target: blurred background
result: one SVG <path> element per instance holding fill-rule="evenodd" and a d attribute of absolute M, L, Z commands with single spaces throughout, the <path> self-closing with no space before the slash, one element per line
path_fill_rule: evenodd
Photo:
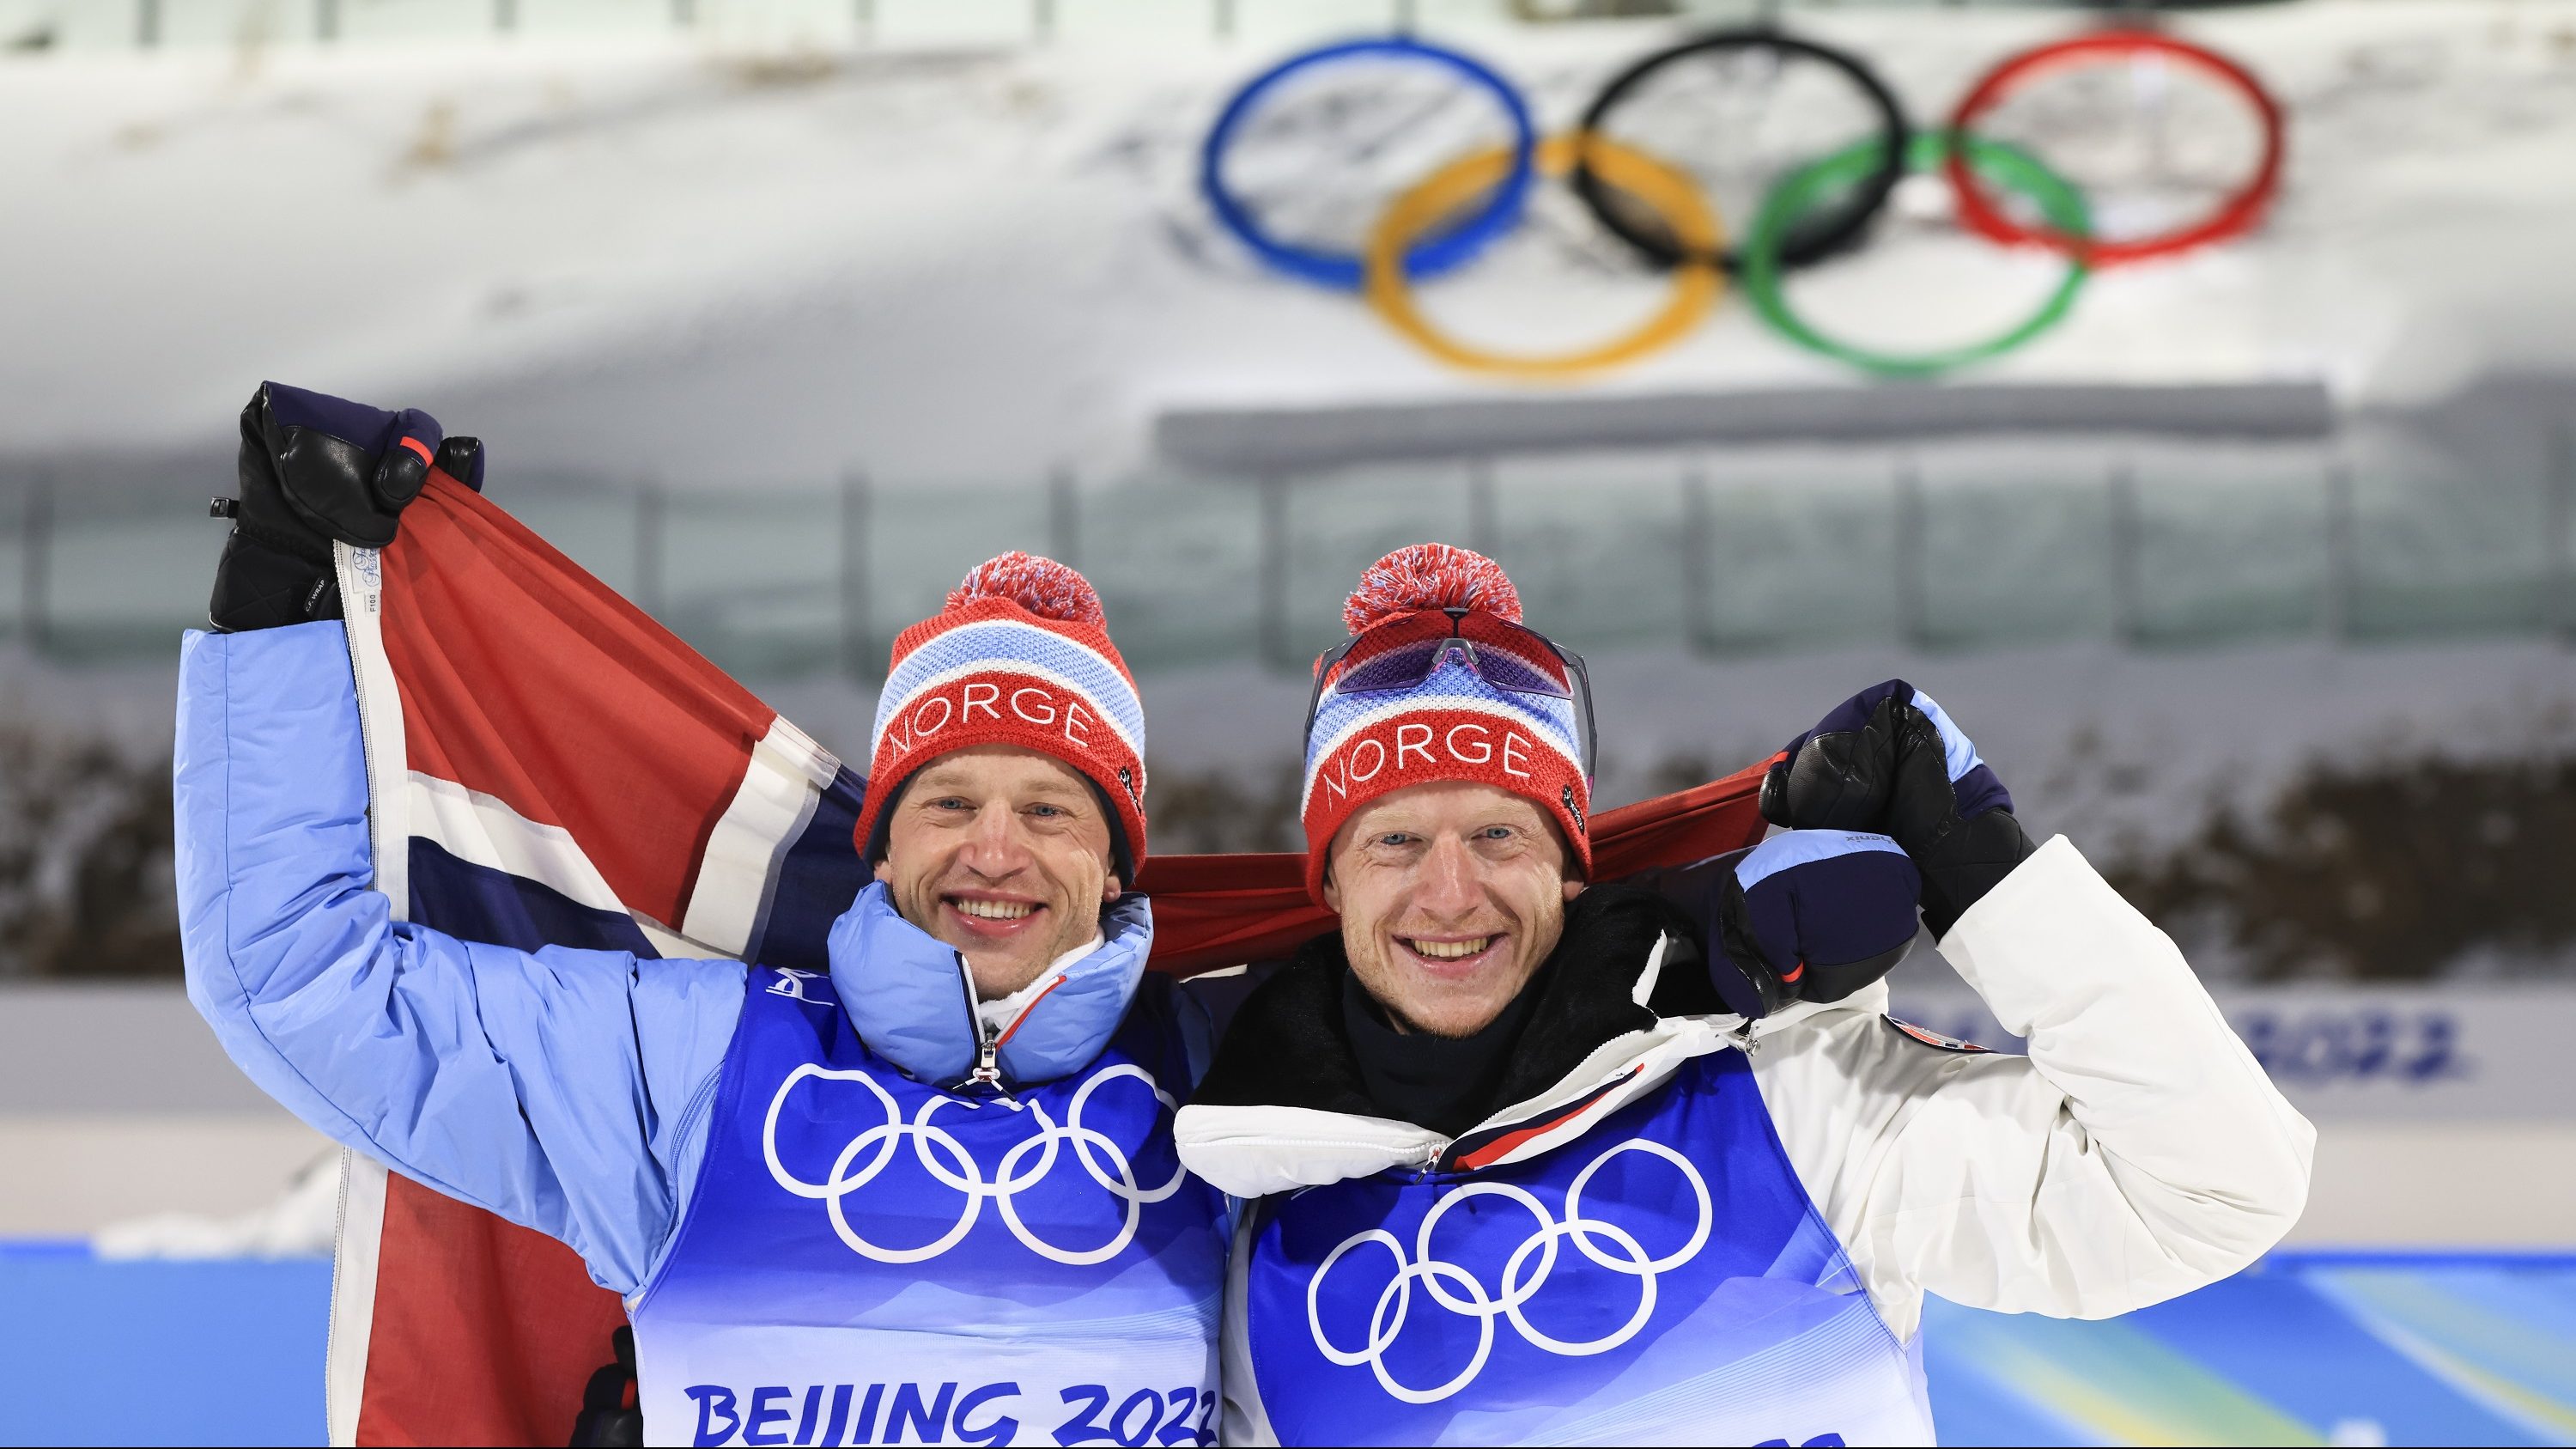
<path fill-rule="evenodd" d="M 2034 834 L 2066 833 L 2181 942 L 2236 1026 L 2321 1133 L 2313 1202 L 2287 1246 L 2229 1283 L 2106 1325 L 1933 1309 L 1926 1342 L 1944 1439 L 1988 1443 L 2576 1443 L 2576 294 L 2576 0 L 2304 0 L 2183 6 L 1658 0 L 0 0 L 0 1442 L 319 1442 L 334 1156 L 230 1068 L 182 996 L 170 874 L 170 712 L 178 631 L 203 619 L 239 407 L 263 377 L 434 415 L 490 447 L 489 494 L 837 750 L 860 755 L 890 639 L 988 553 L 1024 546 L 1086 570 L 1150 702 L 1158 848 L 1288 850 L 1306 673 L 1360 568 L 1391 546 L 1439 538 L 1501 559 L 1538 626 L 1592 660 L 1608 805 L 1742 768 L 1863 685 L 1901 675 L 1939 696 L 2009 783 Z M 1590 123 L 1665 179 L 1510 172 L 1519 116 L 1540 137 Z M 1896 977 L 1901 1015 L 2011 1046 L 1929 951 Z M 1889 109 L 1925 135 L 1970 134 L 1955 174 L 1938 142 L 1891 161 Z M 1754 25 L 1803 44 L 1728 43 L 1635 68 L 1689 38 Z M 1716 283 L 1695 208 L 1714 215 L 1738 274 Z M 1272 69 L 1323 44 L 1402 36 L 1398 44 Z"/>

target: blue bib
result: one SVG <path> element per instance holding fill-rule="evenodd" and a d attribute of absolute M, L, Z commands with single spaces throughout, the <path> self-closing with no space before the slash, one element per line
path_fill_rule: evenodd
<path fill-rule="evenodd" d="M 1919 1362 L 1879 1321 L 1846 1254 L 1812 1206 L 1778 1142 L 1745 1058 L 1732 1049 L 1690 1059 L 1667 1082 L 1553 1151 L 1470 1173 L 1390 1171 L 1265 1200 L 1253 1235 L 1245 1315 L 1259 1397 L 1281 1443 L 1931 1444 L 1933 1435 Z"/>
<path fill-rule="evenodd" d="M 1168 982 L 1149 978 L 1108 1047 L 1085 1071 L 1011 1096 L 941 1091 L 910 1079 L 860 1042 L 824 975 L 757 969 L 717 1087 L 704 1162 L 673 1248 L 633 1312 L 645 1426 L 654 1443 L 755 1445 L 881 1443 L 1212 1444 L 1217 1384 L 1215 1340 L 1228 1244 L 1223 1196 L 1180 1168 L 1170 1134 L 1176 1103 L 1190 1082 Z"/>

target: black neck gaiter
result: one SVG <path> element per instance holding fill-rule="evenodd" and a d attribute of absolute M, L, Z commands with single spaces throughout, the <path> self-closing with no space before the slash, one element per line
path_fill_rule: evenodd
<path fill-rule="evenodd" d="M 1360 982 L 1357 972 L 1343 969 L 1340 1012 L 1364 1089 L 1383 1115 L 1456 1137 L 1483 1120 L 1502 1104 L 1495 1097 L 1511 1065 L 1513 1050 L 1553 968 L 1543 966 L 1491 1023 L 1470 1037 L 1454 1038 L 1396 1031 Z"/>

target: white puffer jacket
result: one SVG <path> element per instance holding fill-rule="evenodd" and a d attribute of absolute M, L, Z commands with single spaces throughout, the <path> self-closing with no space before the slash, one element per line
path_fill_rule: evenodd
<path fill-rule="evenodd" d="M 1516 1124 L 1546 1124 L 1476 1166 L 1522 1161 L 1567 1145 L 1704 1054 L 1742 1050 L 1791 1169 L 1849 1258 L 1879 1317 L 1901 1342 L 1913 1339 L 1926 1291 L 1968 1306 L 2087 1319 L 2116 1315 L 2193 1290 L 2238 1270 L 2280 1239 L 2304 1208 L 2315 1131 L 2282 1097 L 2226 1023 L 2172 941 L 2116 893 L 2063 836 L 2048 842 L 1962 918 L 1938 948 L 2005 1027 L 2028 1039 L 2027 1057 L 1959 1049 L 1890 1025 L 1883 982 L 1833 1005 L 1801 1005 L 1755 1023 L 1731 1016 L 1669 1018 L 1605 1044 L 1549 1092 L 1501 1111 L 1459 1141 Z M 1190 1105 L 1176 1122 L 1181 1156 L 1191 1169 L 1230 1194 L 1253 1199 L 1437 1162 L 1453 1140 L 1405 1122 L 1294 1108 Z M 1226 1325 L 1228 1442 L 1271 1442 L 1249 1356 L 1241 1236 Z"/>

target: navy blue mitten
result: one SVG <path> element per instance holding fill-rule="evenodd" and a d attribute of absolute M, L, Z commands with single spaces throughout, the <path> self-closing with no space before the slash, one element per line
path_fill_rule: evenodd
<path fill-rule="evenodd" d="M 1836 1002 L 1884 976 L 1904 959 L 1917 934 L 1918 870 L 1895 842 L 1884 836 L 1865 832 L 1823 830 L 1782 833 L 1736 856 L 1722 880 L 1714 925 L 1723 962 L 1711 962 L 1729 1006 L 1748 993 L 1763 1010 L 1738 1014 L 1763 1015 L 1793 1001 Z M 1723 977 L 1730 968 L 1744 978 L 1741 992 Z"/>
<path fill-rule="evenodd" d="M 1890 680 L 1862 692 L 1830 711 L 1815 728 L 1795 738 L 1769 765 L 1759 802 L 1766 820 L 1796 830 L 1830 829 L 1875 832 L 1891 837 L 1922 872 L 1924 919 L 1938 937 L 2035 848 L 2012 814 L 2012 798 L 1971 742 L 1935 701 L 1903 680 Z"/>

